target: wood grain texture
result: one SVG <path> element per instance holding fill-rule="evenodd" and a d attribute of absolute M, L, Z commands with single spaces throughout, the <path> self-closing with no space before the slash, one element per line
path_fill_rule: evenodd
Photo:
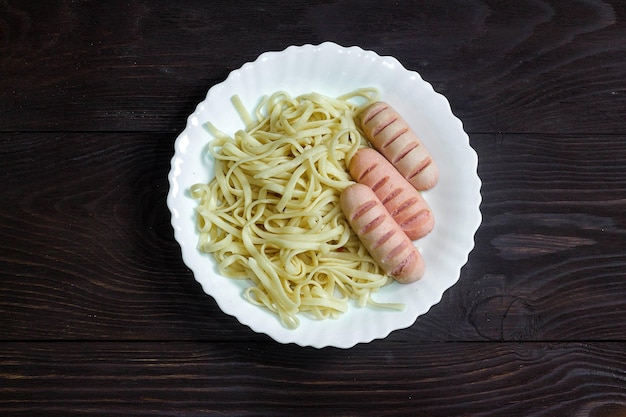
<path fill-rule="evenodd" d="M 452 107 L 470 132 L 552 132 L 623 133 L 623 110 L 626 106 L 626 86 L 623 69 L 626 64 L 626 6 L 623 2 L 554 0 L 529 2 L 455 1 L 406 1 L 389 4 L 373 1 L 344 0 L 319 4 L 300 0 L 290 2 L 288 8 L 274 2 L 124 2 L 72 2 L 68 0 L 51 3 L 7 1 L 0 4 L 0 131 L 33 130 L 78 131 L 181 131 L 186 117 L 204 97 L 208 88 L 224 79 L 228 73 L 267 50 L 281 50 L 290 44 L 319 43 L 329 40 L 348 46 L 355 45 L 398 58 L 408 69 L 415 70 L 451 101 Z"/>
<path fill-rule="evenodd" d="M 0 330 L 1 340 L 97 339 L 128 340 L 265 340 L 220 311 L 212 299 L 204 294 L 180 259 L 180 250 L 173 238 L 165 197 L 174 136 L 167 134 L 124 133 L 1 134 L 0 143 L 5 164 L 2 179 L 4 198 L 0 204 Z M 476 245 L 458 283 L 445 294 L 442 301 L 410 328 L 391 335 L 393 341 L 503 340 L 508 341 L 557 340 L 622 340 L 626 330 L 625 230 L 626 142 L 624 136 L 498 135 L 472 135 L 472 144 L 480 156 L 479 174 L 483 182 L 483 222 L 476 236 Z"/>
<path fill-rule="evenodd" d="M 626 412 L 626 344 L 536 343 L 512 344 L 457 343 L 409 344 L 380 341 L 346 351 L 335 349 L 313 350 L 273 344 L 240 343 L 210 344 L 182 343 L 129 343 L 112 346 L 108 343 L 5 343 L 0 346 L 0 408 L 4 415 L 19 416 L 62 415 L 66 416 L 107 415 L 141 416 L 260 415 L 284 416 L 301 415 L 353 416 L 358 415 L 399 416 L 526 416 L 616 417 Z"/>
<path fill-rule="evenodd" d="M 591 0 L 482 1 L 430 0 L 392 2 L 346 0 L 273 2 L 251 1 L 34 1 L 0 0 L 0 416 L 84 416 L 327 415 L 527 417 L 625 417 L 626 411 L 626 104 L 626 2 Z M 273 342 L 225 315 L 201 289 L 181 259 L 165 201 L 174 139 L 209 88 L 264 51 L 329 40 L 394 56 L 445 95 L 462 122 L 479 157 L 483 221 L 459 282 L 445 293 L 442 300 L 412 326 L 392 333 L 389 337 L 346 350 L 302 348 Z"/>
<path fill-rule="evenodd" d="M 1 288 L 2 338 L 27 339 L 36 333 L 38 338 L 135 338 L 168 338 L 173 330 L 193 335 L 196 329 L 176 330 L 176 326 L 187 327 L 185 315 L 196 316 L 195 324 L 206 322 L 208 316 L 217 316 L 211 326 L 214 331 L 220 327 L 220 317 L 214 304 L 203 294 L 182 262 L 178 245 L 174 240 L 165 199 L 168 187 L 167 174 L 173 149 L 173 138 L 169 135 L 117 135 L 79 134 L 31 135 L 16 134 L 2 137 L 3 160 L 7 161 L 3 182 L 3 198 L 0 211 L 2 236 L 0 264 Z"/>

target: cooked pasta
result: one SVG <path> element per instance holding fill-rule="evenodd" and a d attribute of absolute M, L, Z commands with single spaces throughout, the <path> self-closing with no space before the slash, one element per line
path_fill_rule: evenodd
<path fill-rule="evenodd" d="M 378 305 L 370 295 L 390 280 L 366 251 L 348 224 L 338 204 L 340 192 L 353 182 L 345 165 L 359 148 L 367 145 L 353 119 L 365 105 L 377 99 L 379 91 L 365 87 L 335 99 L 315 93 L 293 97 L 281 91 L 263 99 L 250 115 L 235 95 L 233 103 L 247 126 L 230 137 L 208 122 L 207 127 L 215 138 L 208 148 L 215 161 L 215 177 L 207 184 L 194 184 L 190 194 L 200 202 L 197 208 L 197 226 L 200 233 L 199 250 L 213 255 L 217 262 L 219 274 L 236 279 L 250 279 L 253 283 L 244 292 L 244 298 L 276 313 L 287 328 L 299 327 L 298 313 L 306 313 L 317 319 L 334 318 L 348 310 L 348 299 L 355 299 L 360 307 L 369 304 Z M 386 307 L 401 308 L 397 304 Z"/>

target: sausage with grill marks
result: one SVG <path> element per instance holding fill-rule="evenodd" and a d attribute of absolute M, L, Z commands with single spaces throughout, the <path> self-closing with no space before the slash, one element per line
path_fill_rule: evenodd
<path fill-rule="evenodd" d="M 427 190 L 435 186 L 439 178 L 439 172 L 438 167 L 429 152 L 415 133 L 395 109 L 385 102 L 375 102 L 366 108 L 361 114 L 361 126 L 365 134 L 374 147 L 379 150 L 415 188 L 420 191 Z"/>
<path fill-rule="evenodd" d="M 340 199 L 340 205 L 351 226 L 365 247 L 381 268 L 390 276 L 402 283 L 410 283 L 419 279 L 424 275 L 425 266 L 423 258 L 413 243 L 394 220 L 374 193 L 367 185 L 355 183 L 343 190 Z"/>
<path fill-rule="evenodd" d="M 375 150 L 370 148 L 361 148 L 351 159 L 349 165 L 349 171 L 354 180 L 370 187 L 387 210 L 411 240 L 415 240 L 425 236 L 432 231 L 435 221 L 432 211 L 423 197 L 396 169 L 385 157 Z"/>

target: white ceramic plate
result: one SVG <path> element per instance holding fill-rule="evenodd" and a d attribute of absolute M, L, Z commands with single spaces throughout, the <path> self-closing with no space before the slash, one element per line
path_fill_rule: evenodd
<path fill-rule="evenodd" d="M 444 292 L 458 281 L 461 269 L 474 245 L 474 235 L 480 224 L 481 183 L 477 173 L 478 160 L 460 120 L 453 115 L 447 99 L 437 92 L 414 71 L 408 71 L 397 59 L 354 47 L 343 47 L 329 42 L 318 45 L 291 46 L 283 51 L 262 53 L 257 60 L 231 72 L 225 81 L 210 88 L 206 97 L 188 118 L 186 127 L 176 140 L 169 178 L 170 186 L 167 202 L 171 212 L 175 237 L 181 246 L 183 259 L 207 294 L 213 297 L 224 312 L 233 316 L 256 332 L 265 333 L 280 343 L 295 343 L 302 346 L 347 348 L 387 336 L 392 331 L 410 326 L 440 300 Z M 230 100 L 236 93 L 249 110 L 254 108 L 261 97 L 283 89 L 293 96 L 314 91 L 333 97 L 366 86 L 381 89 L 381 99 L 388 102 L 402 114 L 427 146 L 440 168 L 440 181 L 436 187 L 424 194 L 436 218 L 436 228 L 425 238 L 417 242 L 425 260 L 427 272 L 419 282 L 407 285 L 391 283 L 376 294 L 376 301 L 405 303 L 406 309 L 400 312 L 353 305 L 341 318 L 318 321 L 302 316 L 300 327 L 292 331 L 283 326 L 277 316 L 249 303 L 241 296 L 247 283 L 218 276 L 212 256 L 198 252 L 194 215 L 196 201 L 189 196 L 189 187 L 196 182 L 207 182 L 213 175 L 212 167 L 205 157 L 205 147 L 211 138 L 201 124 L 210 120 L 222 131 L 231 134 L 244 127 Z"/>

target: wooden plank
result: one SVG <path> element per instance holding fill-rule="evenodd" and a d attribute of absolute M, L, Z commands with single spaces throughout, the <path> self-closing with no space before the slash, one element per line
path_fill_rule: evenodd
<path fill-rule="evenodd" d="M 220 311 L 211 298 L 205 295 L 181 260 L 179 247 L 174 239 L 165 201 L 173 138 L 168 134 L 29 133 L 0 135 L 2 197 L 0 209 L 0 340 L 105 340 L 265 340 Z M 445 294 L 442 301 L 410 328 L 392 334 L 393 341 L 524 340 L 623 340 L 626 333 L 625 229 L 626 141 L 621 135 L 590 136 L 534 135 L 473 135 L 471 141 L 480 156 L 479 174 L 483 182 L 483 222 L 476 236 L 476 246 L 456 285 Z"/>
<path fill-rule="evenodd" d="M 623 415 L 626 411 L 626 343 L 421 343 L 417 344 L 378 342 L 348 350 L 329 349 L 317 350 L 267 343 L 156 343 L 83 342 L 79 343 L 0 343 L 0 408 L 4 415 L 19 416 L 59 415 L 70 416 L 105 415 L 141 416 L 202 415 L 322 415 L 345 416 L 351 415 L 472 416 L 517 416 L 532 417 L 562 415 L 581 417 L 605 417 Z"/>
<path fill-rule="evenodd" d="M 228 73 L 267 50 L 281 50 L 290 44 L 319 43 L 329 39 L 348 46 L 356 45 L 398 58 L 407 68 L 418 72 L 448 99 L 469 132 L 565 132 L 622 133 L 626 93 L 623 70 L 626 58 L 626 25 L 624 21 L 626 6 L 623 2 L 576 2 L 574 7 L 569 0 L 554 0 L 538 4 L 530 2 L 483 2 L 478 5 L 456 1 L 413 3 L 357 2 L 353 0 L 320 4 L 298 0 L 285 7 L 275 3 L 237 2 L 168 2 L 163 0 L 154 2 L 4 2 L 0 7 L 0 26 L 3 36 L 0 45 L 0 131 L 165 131 L 173 133 L 183 129 L 186 119 L 211 86 L 225 79 Z"/>
<path fill-rule="evenodd" d="M 7 161 L 3 177 L 4 196 L 0 205 L 1 265 L 1 338 L 80 338 L 162 338 L 179 325 L 178 337 L 198 331 L 187 323 L 211 323 L 209 327 L 223 337 L 231 333 L 228 327 L 240 329 L 235 320 L 221 314 L 212 300 L 203 293 L 182 261 L 179 247 L 175 241 L 165 200 L 168 188 L 167 175 L 173 151 L 173 138 L 168 135 L 139 134 L 115 135 L 87 134 L 18 134 L 3 136 L 2 160 Z"/>

